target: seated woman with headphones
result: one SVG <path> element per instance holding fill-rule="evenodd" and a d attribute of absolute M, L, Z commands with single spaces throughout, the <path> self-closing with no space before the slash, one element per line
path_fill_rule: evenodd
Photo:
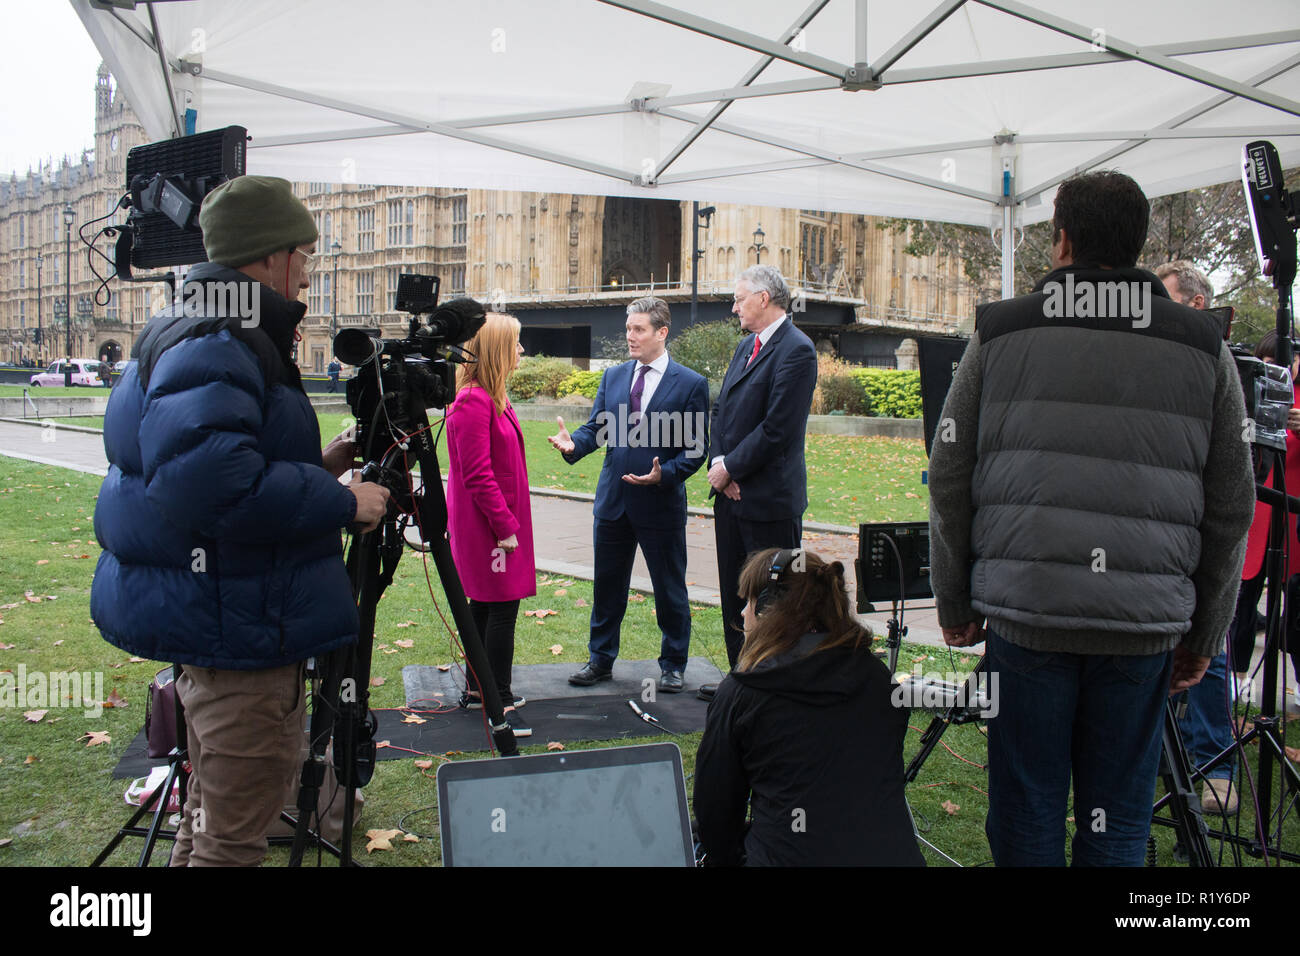
<path fill-rule="evenodd" d="M 696 763 L 694 805 L 702 847 L 710 865 L 924 865 L 904 799 L 902 748 L 909 710 L 892 705 L 889 669 L 869 651 L 873 636 L 850 615 L 841 562 L 829 564 L 808 551 L 767 549 L 750 557 L 740 575 L 739 595 L 745 599 L 744 642 L 735 669 L 721 682 L 710 708 Z M 746 805 L 752 809 L 752 823 L 746 828 Z"/>

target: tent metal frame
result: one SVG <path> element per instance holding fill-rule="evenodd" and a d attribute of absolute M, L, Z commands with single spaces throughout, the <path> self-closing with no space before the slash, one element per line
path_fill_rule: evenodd
<path fill-rule="evenodd" d="M 264 148 L 425 132 L 573 168 L 640 187 L 697 182 L 743 174 L 835 165 L 900 180 L 1000 206 L 1004 296 L 1013 294 L 1015 210 L 1075 174 L 1098 166 L 1151 141 L 1170 140 L 1300 136 L 1296 125 L 1187 127 L 1187 123 L 1236 98 L 1300 117 L 1300 102 L 1260 88 L 1265 83 L 1300 65 L 1300 54 L 1293 55 L 1241 82 L 1174 57 L 1299 42 L 1300 29 L 1143 47 L 1107 33 L 1099 37 L 1086 26 L 1016 0 L 942 0 L 873 63 L 867 61 L 867 0 L 854 0 L 854 64 L 848 64 L 795 47 L 795 41 L 830 1 L 813 0 L 775 40 L 651 0 L 595 0 L 608 6 L 685 29 L 760 54 L 733 87 L 658 97 L 633 97 L 622 103 L 447 120 L 413 115 L 319 95 L 221 71 L 208 71 L 193 59 L 170 57 L 162 43 L 154 3 L 167 0 L 145 0 L 149 27 L 119 11 L 142 5 L 132 0 L 89 0 L 157 55 L 176 136 L 183 130 L 172 73 L 192 76 L 378 121 L 378 126 L 261 137 L 256 147 Z M 1135 61 L 1216 90 L 1216 95 L 1148 130 L 1113 130 L 1019 136 L 1004 129 L 985 139 L 844 153 L 792 141 L 720 119 L 735 100 L 831 91 L 874 91 L 892 85 Z M 683 123 L 688 129 L 650 173 L 636 172 L 477 130 L 632 112 L 652 113 Z M 893 65 L 969 2 L 1094 46 L 1091 51 L 894 70 Z M 977 149 L 996 149 L 1002 165 L 1000 191 L 977 190 L 885 165 L 879 161 Z M 671 174 L 667 171 L 708 131 L 791 152 L 791 159 Z M 1015 164 L 1018 144 L 1110 142 L 1116 143 L 1076 166 L 1022 190 L 1017 187 Z M 755 81 L 777 60 L 811 71 L 813 77 L 760 84 Z M 701 116 L 677 107 L 709 104 Z"/>

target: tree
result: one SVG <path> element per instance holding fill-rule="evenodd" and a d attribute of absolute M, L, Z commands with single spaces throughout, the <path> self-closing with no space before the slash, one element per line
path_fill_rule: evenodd
<path fill-rule="evenodd" d="M 1233 339 L 1253 341 L 1274 325 L 1275 294 L 1269 282 L 1260 278 L 1248 208 L 1240 183 L 1232 182 L 1155 198 L 1151 202 L 1151 218 L 1140 264 L 1148 268 L 1176 259 L 1189 260 L 1210 278 L 1216 290 L 1215 305 L 1232 305 L 1236 311 Z M 966 278 L 976 287 L 979 302 L 1000 299 L 1001 251 L 986 228 L 937 222 L 883 219 L 877 227 L 907 237 L 906 254 L 923 257 L 936 252 L 960 258 Z M 1014 283 L 1016 295 L 1028 292 L 1050 269 L 1051 221 L 1027 226 L 1016 252 Z M 1284 179 L 1294 191 L 1300 188 L 1300 168 L 1284 172 Z"/>

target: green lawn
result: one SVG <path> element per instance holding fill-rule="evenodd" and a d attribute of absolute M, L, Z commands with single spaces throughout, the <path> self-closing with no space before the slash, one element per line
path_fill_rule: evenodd
<path fill-rule="evenodd" d="M 13 841 L 0 849 L 0 865 L 86 865 L 129 814 L 121 796 L 126 781 L 111 780 L 111 770 L 143 722 L 147 681 L 166 662 L 130 661 L 128 655 L 103 641 L 89 618 L 89 584 L 98 552 L 91 526 L 98 478 L 0 457 L 0 603 L 17 605 L 0 611 L 0 670 L 26 673 L 71 670 L 101 675 L 103 699 L 115 693 L 126 704 L 87 718 L 84 707 L 39 707 L 49 712 L 34 724 L 14 705 L 0 709 L 0 838 Z M 450 639 L 434 608 L 446 606 L 434 571 L 432 597 L 419 556 L 408 552 L 378 610 L 373 672 L 384 684 L 373 688 L 371 702 L 376 709 L 403 705 L 401 669 L 405 664 L 451 663 Z M 518 664 L 585 661 L 591 588 L 590 582 L 539 575 L 539 595 L 524 602 L 523 610 L 548 609 L 558 612 L 541 620 L 521 614 L 515 659 Z M 982 860 L 981 807 L 982 772 L 940 751 L 927 769 L 927 786 L 918 789 L 916 809 L 935 826 L 936 835 L 963 847 L 967 863 Z M 432 769 L 422 772 L 411 759 L 382 762 L 369 788 L 362 829 L 395 827 L 402 818 L 417 834 L 436 834 L 436 813 L 412 813 L 437 802 Z M 627 660 L 657 657 L 659 643 L 652 596 L 629 602 L 621 652 Z M 692 652 L 726 667 L 718 608 L 694 607 Z M 388 865 L 420 865 L 439 862 L 437 838 L 370 855 L 369 862 Z M 953 748 L 982 763 L 982 740 L 971 727 L 952 732 Z M 677 738 L 688 774 L 692 773 L 699 734 Z M 107 731 L 111 739 L 102 745 L 86 746 L 89 731 Z M 967 809 L 953 817 L 940 809 L 946 799 Z M 924 649 L 906 648 L 904 661 L 927 654 Z M 119 850 L 114 862 L 127 863 L 130 852 Z M 359 834 L 355 852 L 364 857 L 364 836 Z M 286 851 L 274 851 L 271 862 L 284 862 Z M 544 750 L 546 741 L 538 741 L 524 752 Z M 603 746 L 644 741 L 619 740 Z M 395 640 L 414 641 L 408 649 Z"/>
<path fill-rule="evenodd" d="M 928 487 L 920 482 L 927 461 L 922 440 L 810 434 L 806 446 L 809 503 L 805 520 L 850 526 L 863 522 L 928 520 Z M 604 452 L 598 451 L 570 467 L 546 440 L 556 431 L 554 423 L 523 421 L 522 425 L 531 486 L 595 494 Z M 701 467 L 687 483 L 688 505 L 711 509 L 705 468 Z M 323 444 L 352 423 L 351 415 L 318 412 Z M 102 415 L 55 419 L 66 424 L 102 428 Z M 445 472 L 447 460 L 445 434 L 439 440 L 439 458 Z"/>
<path fill-rule="evenodd" d="M 804 520 L 852 526 L 862 522 L 927 520 L 929 487 L 921 484 L 921 475 L 927 464 L 922 440 L 848 436 L 809 435 L 806 446 L 809 504 Z M 554 422 L 522 421 L 530 484 L 534 486 L 594 494 L 603 461 L 603 451 L 597 451 L 570 467 L 546 439 L 557 431 Z M 706 468 L 702 467 L 687 482 L 688 505 L 711 509 Z M 327 441 L 352 423 L 350 415 L 319 414 L 323 442 Z M 439 440 L 440 462 L 446 467 L 445 434 Z M 577 424 L 565 419 L 571 428 Z"/>
<path fill-rule="evenodd" d="M 63 398 L 68 397 L 91 398 L 98 397 L 106 397 L 111 392 L 107 387 L 74 386 L 69 388 L 61 385 L 55 386 L 35 386 L 16 384 L 0 384 L 0 397 L 21 397 L 25 389 L 32 398 L 47 397 Z M 33 370 L 34 375 L 39 370 Z"/>
<path fill-rule="evenodd" d="M 90 580 L 98 553 L 91 522 L 99 480 L 92 476 L 0 457 L 0 606 L 0 630 L 0 672 L 89 672 L 103 680 L 92 699 L 120 698 L 125 704 L 87 718 L 84 706 L 40 706 L 48 713 L 31 723 L 11 700 L 0 709 L 0 837 L 0 866 L 85 865 L 129 815 L 121 796 L 126 782 L 111 780 L 111 770 L 143 722 L 147 682 L 164 662 L 135 661 L 102 640 L 88 617 Z M 984 728 L 968 725 L 950 728 L 909 790 L 909 800 L 924 836 L 966 866 L 989 862 L 982 824 L 987 810 Z M 413 758 L 379 762 L 353 849 L 358 857 L 373 865 L 427 865 L 439 862 L 434 771 L 417 768 Z M 434 572 L 432 596 L 418 555 L 407 553 L 379 609 L 373 673 L 384 681 L 372 691 L 372 707 L 400 707 L 403 665 L 450 663 L 450 638 L 433 608 L 445 606 Z M 523 603 L 526 610 L 547 608 L 558 612 L 541 620 L 520 615 L 516 663 L 564 662 L 576 665 L 585 660 L 590 583 L 540 575 L 538 596 Z M 622 649 L 628 659 L 655 657 L 659 645 L 652 597 L 629 603 Z M 692 653 L 725 663 L 717 608 L 695 607 Z M 899 669 L 966 670 L 973 661 L 930 648 L 904 646 Z M 400 826 L 425 838 L 420 843 L 396 843 L 393 851 L 366 855 L 364 830 Z M 914 711 L 904 756 L 909 760 L 931 715 Z M 699 734 L 674 739 L 682 749 L 686 772 L 692 775 Z M 1157 827 L 1158 860 L 1171 864 L 1172 832 Z M 1295 812 L 1287 819 L 1288 846 L 1300 846 Z M 106 731 L 111 738 L 101 745 L 87 746 L 90 731 Z M 133 859 L 137 840 L 113 858 L 120 865 Z M 568 749 L 646 742 L 649 738 L 598 744 L 570 744 Z M 485 756 L 481 754 L 428 755 L 434 761 Z M 1250 833 L 1252 810 L 1242 809 L 1241 832 Z M 283 864 L 288 851 L 275 850 L 269 861 Z M 525 752 L 541 751 L 547 741 L 537 739 Z M 932 865 L 943 861 L 926 851 Z"/>

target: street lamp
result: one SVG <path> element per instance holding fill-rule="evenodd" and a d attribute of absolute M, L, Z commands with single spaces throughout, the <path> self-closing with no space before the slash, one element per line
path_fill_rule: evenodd
<path fill-rule="evenodd" d="M 65 226 L 65 318 L 67 323 L 66 342 L 65 387 L 72 387 L 71 325 L 70 274 L 70 241 L 71 227 L 76 215 L 69 201 L 65 206 L 62 214 Z"/>
<path fill-rule="evenodd" d="M 708 206 L 701 210 L 697 200 L 692 206 L 693 218 L 692 228 L 691 305 L 691 325 L 696 322 L 698 307 L 698 281 L 699 261 L 706 253 L 699 248 L 699 230 L 703 221 L 703 228 L 708 229 L 710 225 L 712 216 L 716 211 L 716 207 Z"/>
<path fill-rule="evenodd" d="M 756 264 L 761 264 L 761 253 L 765 247 L 764 240 L 765 234 L 761 228 L 761 222 L 753 234 L 753 241 L 756 251 Z"/>
<path fill-rule="evenodd" d="M 337 277 L 339 256 L 342 250 L 341 244 L 336 240 L 331 243 L 330 250 L 333 256 L 332 314 L 331 334 L 330 341 L 332 350 L 332 343 L 337 334 L 337 302 L 338 290 Z"/>
<path fill-rule="evenodd" d="M 38 252 L 35 260 L 38 276 L 38 323 L 36 339 L 37 349 L 37 365 L 43 365 L 42 354 L 43 345 L 42 316 L 42 270 L 44 259 L 42 255 Z"/>

